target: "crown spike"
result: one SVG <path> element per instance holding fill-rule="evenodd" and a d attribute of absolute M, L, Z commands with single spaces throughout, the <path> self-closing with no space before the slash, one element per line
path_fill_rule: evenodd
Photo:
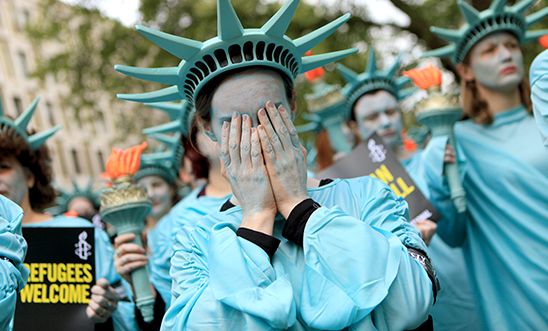
<path fill-rule="evenodd" d="M 459 0 L 457 4 L 462 14 L 469 25 L 475 25 L 480 19 L 480 14 L 475 8 L 465 1 L 463 0 Z"/>
<path fill-rule="evenodd" d="M 372 46 L 369 52 L 369 57 L 368 61 L 366 65 L 365 72 L 370 75 L 374 75 L 377 69 L 376 58 L 375 50 Z"/>
<path fill-rule="evenodd" d="M 183 130 L 181 120 L 177 120 L 153 127 L 143 129 L 143 133 L 146 135 L 152 135 L 160 133 L 169 133 L 178 132 Z"/>
<path fill-rule="evenodd" d="M 522 0 L 517 3 L 511 8 L 513 12 L 519 14 L 519 15 L 523 15 L 536 1 L 537 0 Z"/>
<path fill-rule="evenodd" d="M 357 48 L 351 48 L 349 49 L 322 54 L 304 57 L 302 59 L 302 67 L 300 68 L 300 72 L 303 73 L 308 71 L 325 65 L 329 63 L 338 61 L 348 56 L 357 52 Z"/>
<path fill-rule="evenodd" d="M 412 80 L 408 77 L 406 76 L 402 76 L 397 79 L 396 80 L 395 82 L 398 88 L 400 88 L 404 86 L 410 82 Z"/>
<path fill-rule="evenodd" d="M 490 9 L 496 14 L 499 14 L 504 13 L 504 8 L 507 2 L 507 0 L 493 0 L 489 8 Z"/>
<path fill-rule="evenodd" d="M 33 135 L 29 137 L 28 141 L 30 146 L 32 150 L 36 150 L 40 148 L 46 141 L 58 131 L 61 129 L 61 126 L 57 125 L 59 126 L 54 127 L 42 132 Z"/>
<path fill-rule="evenodd" d="M 21 130 L 22 132 L 26 132 L 27 130 L 28 125 L 30 122 L 34 114 L 40 99 L 39 97 L 36 97 L 30 105 L 14 122 L 17 128 Z"/>
<path fill-rule="evenodd" d="M 452 55 L 455 52 L 456 48 L 455 44 L 450 44 L 443 47 L 423 53 L 420 58 L 437 57 L 444 57 Z"/>
<path fill-rule="evenodd" d="M 315 122 L 311 122 L 306 124 L 300 125 L 296 127 L 297 133 L 301 133 L 314 132 L 319 130 L 320 126 L 320 124 Z"/>
<path fill-rule="evenodd" d="M 146 103 L 157 102 L 169 101 L 173 101 L 177 100 L 181 98 L 178 92 L 177 86 L 170 86 L 170 87 L 150 92 L 133 94 L 117 94 L 117 98 L 124 100 Z"/>
<path fill-rule="evenodd" d="M 166 113 L 169 117 L 171 121 L 178 120 L 182 115 L 182 110 L 183 106 L 181 103 L 167 102 L 160 102 L 156 103 L 146 103 L 145 105 L 155 109 L 160 110 Z"/>
<path fill-rule="evenodd" d="M 545 35 L 548 35 L 548 29 L 542 29 L 544 30 L 540 30 L 530 31 L 526 32 L 525 36 L 524 38 L 525 42 L 531 42 L 536 41 L 540 38 Z"/>
<path fill-rule="evenodd" d="M 405 99 L 415 92 L 417 89 L 414 87 L 410 87 L 399 91 L 398 96 L 397 96 L 399 100 L 401 100 Z"/>
<path fill-rule="evenodd" d="M 150 135 L 150 137 L 162 143 L 168 147 L 168 148 L 172 148 L 178 145 L 179 143 L 179 136 L 177 135 L 170 136 L 165 134 L 153 134 L 155 135 Z"/>
<path fill-rule="evenodd" d="M 337 69 L 348 83 L 353 83 L 358 82 L 359 78 L 358 79 L 358 74 L 351 69 L 342 64 L 338 63 L 337 65 Z"/>
<path fill-rule="evenodd" d="M 299 3 L 299 0 L 291 0 L 286 2 L 268 22 L 263 25 L 262 29 L 266 35 L 274 36 L 279 37 L 283 37 L 294 15 Z"/>
<path fill-rule="evenodd" d="M 544 8 L 537 12 L 530 15 L 526 17 L 526 23 L 527 27 L 531 26 L 545 18 L 547 15 L 548 17 L 548 7 L 544 7 Z"/>
<path fill-rule="evenodd" d="M 244 32 L 242 25 L 231 3 L 231 0 L 217 0 L 217 17 L 218 35 L 221 40 L 225 41 L 237 38 L 242 36 Z"/>
<path fill-rule="evenodd" d="M 177 74 L 178 70 L 178 67 L 151 68 L 143 68 L 121 65 L 115 65 L 115 70 L 125 75 L 130 76 L 144 80 L 148 81 L 157 82 L 162 84 L 171 85 L 176 85 L 180 80 Z"/>
<path fill-rule="evenodd" d="M 345 23 L 351 18 L 351 14 L 348 13 L 344 15 L 320 28 L 311 32 L 293 41 L 297 49 L 297 54 L 303 55 L 309 50 L 310 50 L 336 31 L 339 27 Z M 303 73 L 308 70 L 302 70 Z"/>
<path fill-rule="evenodd" d="M 203 43 L 193 40 L 173 35 L 153 29 L 140 25 L 136 25 L 136 30 L 149 40 L 171 54 L 181 59 L 188 60 L 198 53 L 202 49 Z"/>
<path fill-rule="evenodd" d="M 432 26 L 431 31 L 440 37 L 448 41 L 456 43 L 460 40 L 462 36 L 460 31 L 458 30 L 454 30 L 437 27 L 433 27 Z"/>
<path fill-rule="evenodd" d="M 401 57 L 402 56 L 398 55 L 393 63 L 389 68 L 387 71 L 387 76 L 392 78 L 393 77 L 394 77 L 400 68 L 401 61 Z"/>

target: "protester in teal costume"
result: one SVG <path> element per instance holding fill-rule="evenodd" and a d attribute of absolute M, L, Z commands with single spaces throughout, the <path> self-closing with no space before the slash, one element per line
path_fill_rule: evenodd
<path fill-rule="evenodd" d="M 545 290 L 548 279 L 548 267 L 546 263 L 546 244 L 548 240 L 548 210 L 545 205 L 548 200 L 548 156 L 537 127 L 530 113 L 527 86 L 524 80 L 523 61 L 519 43 L 532 40 L 547 32 L 543 31 L 526 32 L 527 28 L 548 15 L 548 7 L 526 18 L 522 15 L 535 1 L 521 1 L 510 7 L 505 6 L 507 1 L 494 1 L 488 10 L 480 13 L 464 2 L 458 3 L 468 23 L 458 31 L 439 29 L 432 30 L 453 43 L 441 49 L 430 52 L 425 55 L 448 56 L 452 58 L 462 79 L 461 94 L 465 113 L 470 119 L 457 123 L 455 127 L 457 153 L 468 206 L 467 214 L 458 214 L 450 198 L 448 186 L 444 178 L 444 161 L 451 162 L 455 155 L 446 149 L 447 137 L 433 138 L 425 150 L 426 182 L 430 190 L 430 198 L 444 217 L 438 225 L 438 233 L 449 245 L 462 246 L 472 286 L 480 312 L 484 330 L 535 330 L 545 328 L 548 323 L 548 295 Z"/>
<path fill-rule="evenodd" d="M 407 151 L 403 148 L 402 141 L 399 137 L 403 126 L 401 111 L 397 102 L 402 100 L 413 92 L 411 88 L 402 88 L 410 81 L 405 77 L 398 77 L 399 63 L 398 59 L 387 71 L 381 71 L 377 69 L 374 50 L 371 50 L 369 60 L 366 66 L 366 73 L 359 75 L 355 73 L 349 68 L 339 65 L 339 69 L 349 84 L 344 88 L 349 97 L 347 114 L 352 126 L 363 141 L 373 132 L 379 132 L 396 131 L 391 135 L 384 135 L 387 145 L 391 147 L 425 197 L 429 198 L 429 189 L 424 179 L 424 168 L 427 161 L 423 159 L 423 154 L 422 150 L 414 152 Z M 428 220 L 422 220 L 417 226 L 423 234 L 423 239 L 429 243 L 428 252 L 440 281 L 440 289 L 432 314 L 435 330 L 480 330 L 478 313 L 475 306 L 461 248 L 451 248 L 436 235 L 432 236 L 433 223 Z M 358 106 L 362 99 L 367 102 Z M 382 120 L 378 120 L 379 117 L 386 117 Z M 388 110 L 394 114 L 387 114 Z M 380 91 L 387 92 L 381 95 Z M 371 97 L 365 100 L 364 96 Z M 348 91 L 361 91 L 352 93 Z"/>
<path fill-rule="evenodd" d="M 200 219 L 190 233 L 179 232 L 176 249 L 171 261 L 174 280 L 172 303 L 164 320 L 163 329 L 223 329 L 246 330 L 281 329 L 342 329 L 350 326 L 363 329 L 402 329 L 416 327 L 426 320 L 434 298 L 428 258 L 420 252 L 426 249 L 419 235 L 408 222 L 406 202 L 394 196 L 387 186 L 371 178 L 325 183 L 320 189 L 318 180 L 310 180 L 311 189 L 307 191 L 306 162 L 287 108 L 292 110 L 293 80 L 298 74 L 337 60 L 355 51 L 351 50 L 300 58 L 309 50 L 347 21 L 348 14 L 304 37 L 293 40 L 284 35 L 299 1 L 289 1 L 260 29 L 243 29 L 229 1 L 218 0 L 218 37 L 202 43 L 148 29 L 140 28 L 154 42 L 184 59 L 178 67 L 158 69 L 116 67 L 119 71 L 142 78 L 174 85 L 164 90 L 136 95 L 119 95 L 125 99 L 148 102 L 162 98 L 185 98 L 195 103 L 200 125 L 220 146 L 222 162 L 234 194 L 230 201 L 240 204 L 223 212 Z M 289 216 L 296 207 L 302 208 L 309 217 Z M 277 211 L 288 221 L 274 222 Z"/>
<path fill-rule="evenodd" d="M 90 178 L 86 186 L 82 187 L 79 186 L 75 179 L 73 179 L 71 190 L 58 189 L 59 195 L 56 201 L 56 206 L 49 210 L 55 215 L 62 214 L 70 211 L 74 211 L 80 217 L 91 221 L 94 215 L 98 213 L 100 202 L 98 193 L 93 190 L 93 182 Z"/>
<path fill-rule="evenodd" d="M 22 209 L 17 205 L 2 195 L 0 195 L 0 312 L 0 330 L 6 330 L 12 328 L 11 324 L 13 320 L 17 298 L 17 294 L 26 284 L 30 272 L 25 268 L 23 264 L 27 249 L 27 245 L 21 233 L 21 228 L 23 213 Z"/>
<path fill-rule="evenodd" d="M 531 92 L 534 114 L 537 124 L 544 139 L 545 146 L 548 146 L 548 50 L 545 50 L 544 52 L 537 56 L 531 66 L 530 74 Z"/>
<path fill-rule="evenodd" d="M 55 192 L 51 184 L 52 178 L 49 151 L 45 145 L 46 140 L 52 136 L 59 128 L 54 128 L 38 133 L 31 134 L 27 131 L 27 127 L 37 107 L 38 98 L 17 119 L 13 120 L 0 114 L 0 149 L 4 152 L 0 156 L 0 186 L 3 194 L 23 208 L 24 213 L 22 222 L 24 227 L 93 227 L 91 223 L 80 218 L 70 218 L 63 216 L 54 217 L 42 211 L 53 203 L 55 196 Z M 117 282 L 121 279 L 116 273 L 113 266 L 113 251 L 107 236 L 103 231 L 95 228 L 95 255 L 97 284 L 91 288 L 92 295 L 86 311 L 88 317 L 97 323 L 104 323 L 112 314 L 112 322 L 115 330 L 123 330 L 132 329 L 132 320 L 126 320 L 120 311 L 123 305 L 116 293 L 109 285 Z"/>

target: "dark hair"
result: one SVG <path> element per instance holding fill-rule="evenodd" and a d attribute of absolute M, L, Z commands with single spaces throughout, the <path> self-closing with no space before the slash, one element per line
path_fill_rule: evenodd
<path fill-rule="evenodd" d="M 363 94 L 359 97 L 356 100 L 351 106 L 350 110 L 350 114 L 349 121 L 351 121 L 356 122 L 355 109 L 355 107 L 358 102 L 363 96 L 376 94 L 377 93 L 380 91 L 385 91 L 396 98 L 396 101 L 398 98 L 393 93 L 385 89 L 376 89 L 367 92 Z"/>
<path fill-rule="evenodd" d="M 190 129 L 190 137 L 181 136 L 181 142 L 184 148 L 185 152 L 184 158 L 190 160 L 192 167 L 192 175 L 197 179 L 208 179 L 209 172 L 210 168 L 210 164 L 208 159 L 199 151 L 198 147 L 197 139 L 197 135 L 199 131 L 197 125 L 192 125 Z"/>
<path fill-rule="evenodd" d="M 52 185 L 52 176 L 51 157 L 47 145 L 42 145 L 38 150 L 32 150 L 27 142 L 11 127 L 4 124 L 0 124 L 0 149 L 2 152 L 0 158 L 14 157 L 21 165 L 24 169 L 32 174 L 34 178 L 34 184 L 29 190 L 29 197 L 31 208 L 36 211 L 43 211 L 44 208 L 51 206 L 55 198 L 56 193 Z M 35 133 L 29 131 L 29 135 Z"/>
<path fill-rule="evenodd" d="M 196 110 L 196 118 L 207 123 L 211 122 L 211 116 L 210 112 L 213 96 L 217 89 L 223 81 L 236 74 L 240 74 L 244 72 L 261 71 L 270 71 L 279 75 L 282 79 L 286 93 L 286 96 L 291 105 L 293 104 L 295 99 L 294 90 L 294 84 L 292 79 L 285 74 L 276 69 L 262 66 L 251 66 L 249 67 L 239 68 L 225 72 L 215 77 L 203 86 L 196 98 L 195 106 Z"/>

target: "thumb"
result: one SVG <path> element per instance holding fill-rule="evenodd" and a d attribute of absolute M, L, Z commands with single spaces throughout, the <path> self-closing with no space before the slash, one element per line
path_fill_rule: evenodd
<path fill-rule="evenodd" d="M 96 285 L 97 285 L 105 289 L 108 289 L 110 285 L 110 284 L 105 278 L 101 278 L 97 280 Z"/>

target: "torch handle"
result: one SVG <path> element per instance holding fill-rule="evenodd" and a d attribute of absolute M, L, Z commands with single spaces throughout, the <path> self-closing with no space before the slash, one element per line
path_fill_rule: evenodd
<path fill-rule="evenodd" d="M 142 267 L 133 271 L 131 274 L 132 283 L 135 295 L 135 302 L 142 315 L 145 322 L 151 322 L 154 317 L 154 303 L 155 299 L 152 291 L 148 272 L 146 267 Z M 143 244 L 141 238 L 141 233 L 135 233 L 135 238 L 134 243 L 143 248 Z"/>
<path fill-rule="evenodd" d="M 456 209 L 458 213 L 463 213 L 467 210 L 465 192 L 462 186 L 459 169 L 458 162 L 453 163 L 447 163 L 445 166 L 445 172 L 448 182 L 450 190 L 451 198 Z M 452 132 L 449 136 L 448 142 L 454 150 L 456 155 L 457 152 L 454 133 Z"/>

